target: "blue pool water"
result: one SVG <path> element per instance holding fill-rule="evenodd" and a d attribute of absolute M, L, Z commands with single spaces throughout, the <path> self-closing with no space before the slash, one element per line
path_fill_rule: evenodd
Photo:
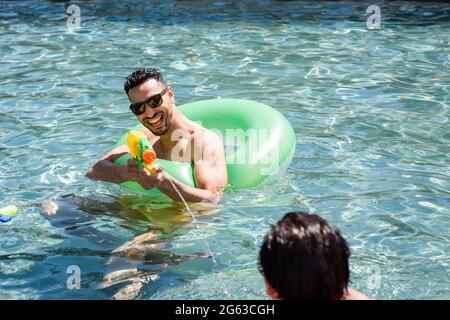
<path fill-rule="evenodd" d="M 449 92 L 450 88 L 450 8 L 447 3 L 389 2 L 381 4 L 382 30 L 368 30 L 366 7 L 374 2 L 296 2 L 166 1 L 160 4 L 143 1 L 118 2 L 78 1 L 81 11 L 81 30 L 67 30 L 66 3 L 54 1 L 0 2 L 0 205 L 15 204 L 21 206 L 20 214 L 7 224 L 0 224 L 0 299 L 266 299 L 263 283 L 256 267 L 258 249 L 267 228 L 289 210 L 302 210 L 319 214 L 341 229 L 351 245 L 351 285 L 377 299 L 449 299 L 450 176 Z M 128 101 L 122 89 L 124 77 L 138 67 L 159 67 L 175 91 L 177 104 L 218 97 L 251 99 L 271 105 L 289 118 L 297 137 L 296 153 L 286 173 L 272 184 L 229 194 L 219 208 L 193 207 L 199 215 L 197 228 L 180 205 L 157 203 L 148 208 L 144 199 L 123 196 L 130 193 L 114 185 L 91 181 L 83 177 L 87 169 L 116 142 L 118 137 L 137 122 L 128 109 Z M 111 255 L 111 251 L 138 235 L 154 229 L 163 230 L 164 247 L 149 253 L 144 262 Z M 61 216 L 45 216 L 38 203 L 52 198 L 62 206 Z M 73 264 L 81 269 L 81 289 L 69 290 L 67 268 Z M 103 277 L 116 270 L 139 269 L 106 286 Z M 210 248 L 217 263 L 208 257 L 206 243 Z"/>

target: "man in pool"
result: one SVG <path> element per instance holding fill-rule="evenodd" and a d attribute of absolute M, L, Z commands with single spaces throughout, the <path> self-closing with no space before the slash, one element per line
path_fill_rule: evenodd
<path fill-rule="evenodd" d="M 273 226 L 265 238 L 259 254 L 259 268 L 264 278 L 267 294 L 274 299 L 297 300 L 365 300 L 368 298 L 363 294 L 348 287 L 350 274 L 348 261 L 350 254 L 349 246 L 338 229 L 332 226 L 325 220 L 316 215 L 310 215 L 300 212 L 289 212 Z"/>
<path fill-rule="evenodd" d="M 179 201 L 180 197 L 169 180 L 171 180 L 186 201 L 196 202 L 205 201 L 219 202 L 223 197 L 223 191 L 228 182 L 224 148 L 221 138 L 212 132 L 193 122 L 187 118 L 176 108 L 174 92 L 171 86 L 166 86 L 162 76 L 156 69 L 140 69 L 129 75 L 124 84 L 124 89 L 131 103 L 130 109 L 143 126 L 140 130 L 146 135 L 153 146 L 158 158 L 175 161 L 190 162 L 195 166 L 194 172 L 197 188 L 185 184 L 168 175 L 161 166 L 157 165 L 157 172 L 152 174 L 145 170 L 138 170 L 136 161 L 132 159 L 128 160 L 128 165 L 117 165 L 112 162 L 130 151 L 126 144 L 118 147 L 105 154 L 93 167 L 88 170 L 86 176 L 92 179 L 116 183 L 132 180 L 137 182 L 146 189 L 156 188 L 174 200 Z"/>

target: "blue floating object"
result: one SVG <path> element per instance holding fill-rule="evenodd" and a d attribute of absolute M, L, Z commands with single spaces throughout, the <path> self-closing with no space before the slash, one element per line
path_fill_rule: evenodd
<path fill-rule="evenodd" d="M 4 217 L 0 216 L 0 222 L 5 223 L 11 221 L 12 218 L 10 217 Z"/>
<path fill-rule="evenodd" d="M 12 217 L 10 216 L 13 216 L 17 214 L 19 210 L 18 207 L 11 205 L 3 207 L 0 208 L 0 221 L 1 223 L 5 223 L 11 221 Z"/>

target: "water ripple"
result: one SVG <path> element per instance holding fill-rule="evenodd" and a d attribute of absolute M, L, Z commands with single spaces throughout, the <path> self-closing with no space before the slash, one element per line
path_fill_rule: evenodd
<path fill-rule="evenodd" d="M 294 2 L 272 3 L 269 11 L 266 1 L 161 2 L 149 10 L 147 2 L 82 2 L 82 29 L 66 30 L 65 2 L 18 1 L 0 4 L 0 50 L 4 62 L 0 66 L 0 203 L 21 205 L 21 213 L 9 224 L 0 224 L 0 299 L 109 299 L 139 283 L 141 288 L 136 298 L 223 299 L 224 285 L 230 289 L 228 299 L 266 299 L 263 283 L 256 267 L 257 250 L 268 227 L 289 210 L 302 210 L 320 214 L 343 230 L 352 248 L 352 285 L 378 299 L 448 299 L 450 185 L 449 112 L 448 5 L 436 3 L 391 3 L 383 8 L 383 29 L 376 31 L 366 30 L 366 4 Z M 297 136 L 296 152 L 286 174 L 259 188 L 230 193 L 219 208 L 198 208 L 200 228 L 193 227 L 180 206 L 155 202 L 150 209 L 144 198 L 125 196 L 122 188 L 84 179 L 85 171 L 116 142 L 118 137 L 137 122 L 128 109 L 129 102 L 122 88 L 124 76 L 142 66 L 161 68 L 175 91 L 177 104 L 218 97 L 247 98 L 273 106 L 290 119 Z M 129 259 L 111 262 L 111 249 L 148 230 L 163 230 L 167 251 L 139 262 Z M 62 216 L 50 218 L 32 204 L 62 197 L 68 203 Z M 65 287 L 67 265 L 78 264 L 83 271 L 82 290 L 76 294 Z M 137 269 L 141 272 L 101 290 L 102 278 L 113 268 Z M 207 240 L 219 265 L 215 266 L 203 255 Z M 370 285 L 370 275 L 379 271 L 382 279 L 378 288 Z M 151 270 L 164 268 L 157 276 Z"/>

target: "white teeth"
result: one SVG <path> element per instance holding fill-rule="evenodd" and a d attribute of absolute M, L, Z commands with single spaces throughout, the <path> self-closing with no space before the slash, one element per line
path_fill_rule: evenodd
<path fill-rule="evenodd" d="M 160 114 L 156 116 L 157 117 L 153 119 L 155 120 L 148 121 L 151 125 L 155 125 L 159 123 L 162 119 L 162 114 Z"/>

